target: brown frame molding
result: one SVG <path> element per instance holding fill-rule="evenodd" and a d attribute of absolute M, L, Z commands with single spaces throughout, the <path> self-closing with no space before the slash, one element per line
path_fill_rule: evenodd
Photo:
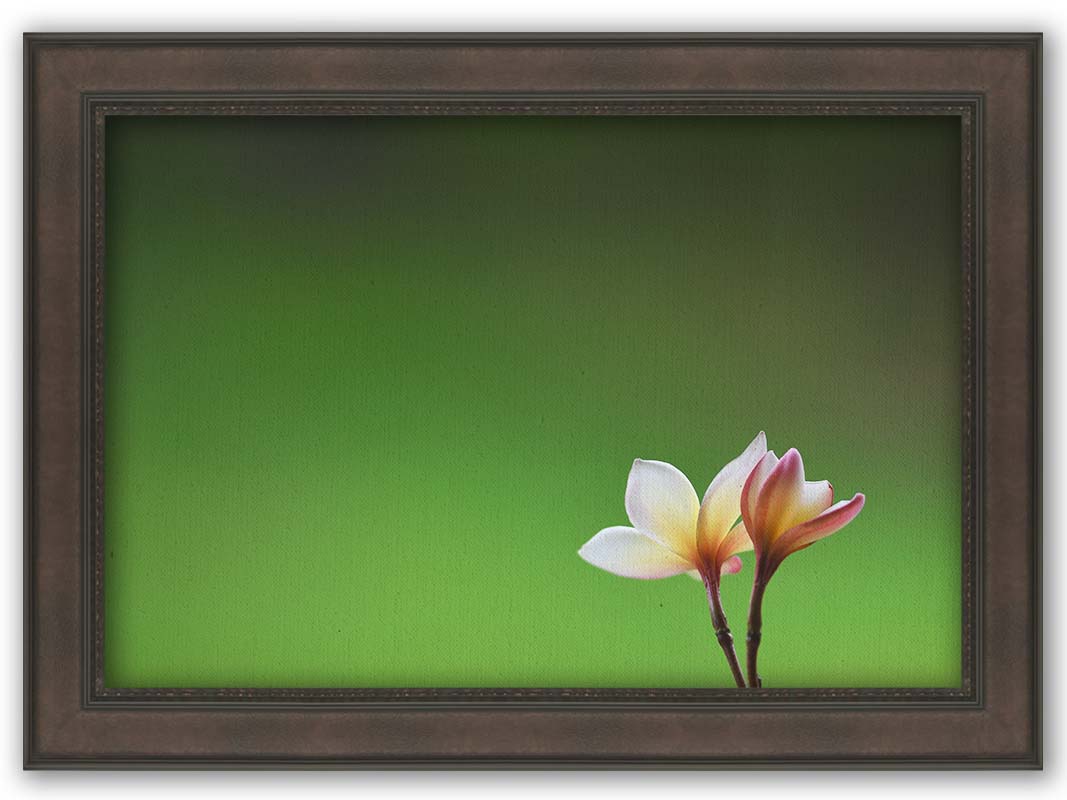
<path fill-rule="evenodd" d="M 961 215 L 964 320 L 963 448 L 961 676 L 961 688 L 851 689 L 762 689 L 745 692 L 744 702 L 842 701 L 855 708 L 856 703 L 963 701 L 978 704 L 974 590 L 976 571 L 977 516 L 974 503 L 978 461 L 975 456 L 977 373 L 976 331 L 977 271 L 975 233 L 980 204 L 974 181 L 976 157 L 980 147 L 975 124 L 981 108 L 981 96 L 839 97 L 774 98 L 740 95 L 717 97 L 652 95 L 559 97 L 509 95 L 488 99 L 479 95 L 339 96 L 326 100 L 247 96 L 177 99 L 167 95 L 84 95 L 90 167 L 84 228 L 90 232 L 85 267 L 86 343 L 92 355 L 86 402 L 86 447 L 90 468 L 85 549 L 92 554 L 91 591 L 85 599 L 88 612 L 83 636 L 91 645 L 83 684 L 87 687 L 86 704 L 203 701 L 254 701 L 271 704 L 311 702 L 353 703 L 363 707 L 386 703 L 440 707 L 442 703 L 499 702 L 523 705 L 609 703 L 617 705 L 739 703 L 735 689 L 599 689 L 588 687 L 560 689 L 516 688 L 334 689 L 166 688 L 126 689 L 105 687 L 103 672 L 104 498 L 103 437 L 104 334 L 105 214 L 104 190 L 106 122 L 110 117 L 144 115 L 278 116 L 299 115 L 393 115 L 416 116 L 461 115 L 818 115 L 927 115 L 959 117 L 963 207 Z"/>
<path fill-rule="evenodd" d="M 1040 186 L 1040 37 L 1032 35 L 804 36 L 239 36 L 98 35 L 26 36 L 26 706 L 25 756 L 27 767 L 243 766 L 1039 766 L 1040 756 L 1038 333 Z M 103 139 L 108 115 L 126 114 L 651 114 L 949 114 L 961 117 L 965 369 L 963 391 L 963 684 L 959 689 L 687 690 L 646 689 L 129 690 L 104 687 L 102 672 L 102 409 Z"/>

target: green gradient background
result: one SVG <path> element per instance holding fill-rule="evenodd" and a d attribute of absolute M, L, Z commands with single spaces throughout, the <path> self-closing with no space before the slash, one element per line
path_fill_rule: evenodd
<path fill-rule="evenodd" d="M 711 687 L 732 685 L 710 627 L 702 585 L 686 577 L 647 582 L 618 578 L 581 562 L 575 551 L 601 527 L 626 523 L 622 493 L 634 457 L 670 460 L 689 475 L 699 489 L 762 428 L 778 453 L 794 445 L 804 454 L 810 479 L 831 479 L 840 497 L 864 490 L 868 506 L 852 526 L 787 561 L 767 591 L 761 671 L 768 687 L 958 686 L 960 681 L 960 328 L 958 121 L 948 118 L 467 118 L 127 118 L 108 121 L 106 325 L 106 681 L 109 686 L 490 686 Z M 735 631 L 743 631 L 753 565 L 749 554 L 742 574 L 724 579 L 724 602 Z"/>

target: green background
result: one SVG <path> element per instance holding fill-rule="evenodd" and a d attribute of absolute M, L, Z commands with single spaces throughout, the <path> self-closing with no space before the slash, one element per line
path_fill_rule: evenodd
<path fill-rule="evenodd" d="M 763 428 L 777 453 L 798 446 L 812 479 L 831 479 L 840 498 L 865 491 L 868 506 L 849 528 L 787 560 L 767 590 L 761 672 L 769 687 L 959 686 L 960 679 L 960 408 L 959 127 L 951 118 L 469 117 L 451 118 L 121 118 L 107 122 L 105 665 L 108 686 L 374 687 L 485 686 L 715 687 L 733 685 L 711 630 L 702 586 L 686 576 L 647 582 L 616 577 L 580 561 L 575 551 L 600 528 L 627 522 L 622 500 L 633 458 L 669 460 L 691 477 L 698 491 Z M 742 646 L 753 559 L 740 575 L 724 577 L 724 605 Z"/>

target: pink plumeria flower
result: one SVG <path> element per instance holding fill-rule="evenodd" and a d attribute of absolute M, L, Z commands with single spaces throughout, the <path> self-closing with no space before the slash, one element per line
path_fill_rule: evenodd
<path fill-rule="evenodd" d="M 743 488 L 740 508 L 743 522 L 752 540 L 757 560 L 757 580 L 766 583 L 786 557 L 841 529 L 855 518 L 864 506 L 865 496 L 859 492 L 850 500 L 833 503 L 833 488 L 828 481 L 806 482 L 802 458 L 796 449 L 789 449 L 780 460 L 772 450 L 764 455 L 748 477 Z"/>
<path fill-rule="evenodd" d="M 691 483 L 681 471 L 668 463 L 637 459 L 630 470 L 625 497 L 625 507 L 632 526 L 617 526 L 602 529 L 579 550 L 579 556 L 594 566 L 624 577 L 646 579 L 666 578 L 683 573 L 718 584 L 719 576 L 738 572 L 743 564 L 737 554 L 752 549 L 750 538 L 738 516 L 741 494 L 747 477 L 767 452 L 766 437 L 761 431 L 743 453 L 724 467 L 713 480 L 700 502 Z"/>

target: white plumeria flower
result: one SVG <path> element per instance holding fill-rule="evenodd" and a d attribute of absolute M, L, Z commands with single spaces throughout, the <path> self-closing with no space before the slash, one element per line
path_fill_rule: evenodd
<path fill-rule="evenodd" d="M 579 550 L 580 557 L 595 566 L 620 576 L 641 579 L 665 578 L 684 573 L 718 584 L 719 575 L 739 572 L 742 560 L 736 554 L 754 548 L 743 523 L 739 518 L 741 493 L 749 474 L 767 452 L 766 436 L 761 431 L 741 455 L 722 468 L 711 483 L 700 502 L 691 483 L 679 469 L 665 462 L 636 459 L 630 472 L 625 497 L 625 507 L 633 527 L 617 526 L 602 529 Z"/>

